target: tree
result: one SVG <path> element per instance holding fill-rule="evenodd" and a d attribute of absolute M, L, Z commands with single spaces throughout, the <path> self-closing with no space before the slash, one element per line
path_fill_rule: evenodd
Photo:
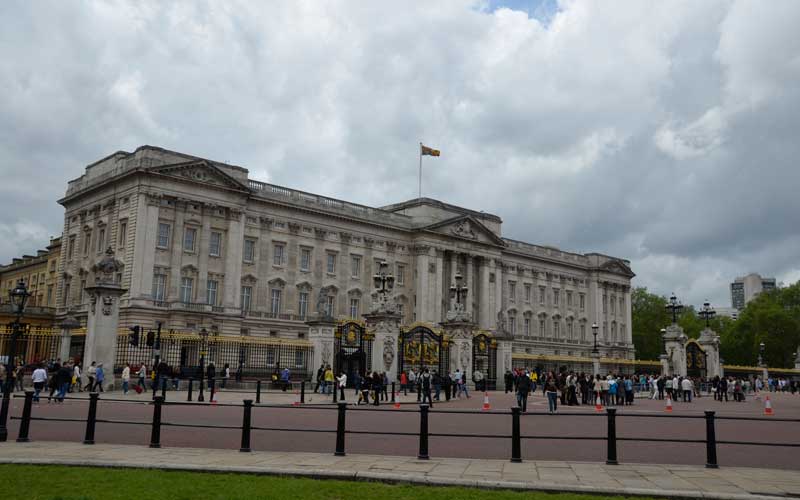
<path fill-rule="evenodd" d="M 632 320 L 632 334 L 637 358 L 644 360 L 657 360 L 662 351 L 662 340 L 660 330 L 670 323 L 671 319 L 665 308 L 667 302 L 666 298 L 648 292 L 646 287 L 636 287 L 631 294 Z"/>

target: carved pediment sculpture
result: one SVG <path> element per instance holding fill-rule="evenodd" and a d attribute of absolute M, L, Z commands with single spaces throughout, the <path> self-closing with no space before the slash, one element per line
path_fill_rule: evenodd
<path fill-rule="evenodd" d="M 124 265 L 122 262 L 114 258 L 114 250 L 109 246 L 106 251 L 105 257 L 93 266 L 91 270 L 94 272 L 96 284 L 116 284 L 116 275 L 123 269 Z"/>
<path fill-rule="evenodd" d="M 451 233 L 457 236 L 464 238 L 473 239 L 477 239 L 477 236 L 468 220 L 465 219 L 458 222 L 451 228 Z"/>

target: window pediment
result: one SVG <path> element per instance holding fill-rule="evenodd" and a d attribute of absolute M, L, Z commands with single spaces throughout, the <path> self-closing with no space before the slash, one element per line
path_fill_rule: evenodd
<path fill-rule="evenodd" d="M 279 277 L 271 280 L 267 282 L 270 287 L 277 288 L 284 288 L 287 282 L 283 279 Z"/>

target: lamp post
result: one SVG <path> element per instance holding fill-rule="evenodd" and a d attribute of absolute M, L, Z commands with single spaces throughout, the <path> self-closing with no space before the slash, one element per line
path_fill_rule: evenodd
<path fill-rule="evenodd" d="M 208 332 L 205 327 L 200 329 L 199 335 L 201 339 L 200 354 L 199 381 L 199 391 L 197 401 L 200 402 L 204 402 L 204 364 L 207 346 Z"/>
<path fill-rule="evenodd" d="M 672 314 L 672 323 L 673 325 L 677 324 L 677 317 L 682 312 L 683 306 L 677 298 L 674 293 L 673 293 L 665 307 L 667 311 Z"/>
<path fill-rule="evenodd" d="M 30 296 L 24 282 L 21 278 L 15 287 L 9 294 L 16 317 L 12 327 L 12 331 L 10 342 L 9 356 L 6 368 L 6 380 L 3 389 L 3 396 L 2 405 L 0 408 L 0 442 L 7 441 L 8 433 L 7 424 L 10 402 L 13 386 L 12 375 L 15 369 L 16 353 L 16 344 L 18 336 L 22 330 L 21 319 L 24 313 L 25 304 Z"/>
<path fill-rule="evenodd" d="M 598 330 L 599 328 L 597 324 L 593 323 L 591 329 L 592 327 L 592 332 L 594 339 L 594 343 L 592 353 L 597 354 L 599 354 L 598 346 L 597 341 Z"/>
<path fill-rule="evenodd" d="M 764 341 L 759 344 L 759 347 L 758 366 L 763 368 L 764 366 L 764 361 L 765 345 Z"/>
<path fill-rule="evenodd" d="M 762 369 L 762 381 L 765 387 L 767 387 L 769 377 L 768 370 L 765 358 L 765 343 L 760 341 L 759 348 L 759 365 Z"/>
<path fill-rule="evenodd" d="M 157 390 L 161 388 L 162 384 L 166 384 L 166 380 L 162 380 L 162 376 L 164 375 L 160 369 L 160 358 L 161 336 L 161 329 L 162 323 L 158 321 L 157 328 L 157 332 L 154 347 L 154 369 L 156 376 L 156 382 L 153 387 L 152 399 L 155 400 Z"/>
<path fill-rule="evenodd" d="M 666 347 L 666 341 L 665 337 L 666 333 L 666 329 L 664 328 L 663 327 L 660 331 L 662 340 L 662 354 L 666 355 L 667 354 Z"/>
<path fill-rule="evenodd" d="M 716 316 L 716 312 L 710 305 L 710 301 L 706 300 L 703 305 L 703 306 L 699 312 L 698 315 L 705 320 L 707 330 L 710 327 L 710 321 Z"/>
<path fill-rule="evenodd" d="M 598 329 L 598 325 L 594 322 L 591 327 L 594 340 L 593 348 L 591 354 L 594 376 L 599 375 L 600 371 L 600 355 L 597 342 Z"/>

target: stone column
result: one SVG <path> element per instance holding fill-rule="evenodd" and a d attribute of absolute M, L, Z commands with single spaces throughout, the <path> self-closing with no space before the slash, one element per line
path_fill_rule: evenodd
<path fill-rule="evenodd" d="M 464 269 L 465 269 L 465 278 L 468 291 L 467 298 L 466 296 L 465 311 L 470 318 L 474 323 L 475 319 L 473 312 L 474 284 L 474 279 L 473 256 L 470 254 L 465 254 L 466 261 Z"/>
<path fill-rule="evenodd" d="M 152 286 L 158 230 L 158 221 L 160 198 L 141 193 L 137 197 L 137 206 L 135 214 L 135 223 L 133 239 L 133 243 L 135 249 L 132 265 L 130 298 L 150 297 L 152 292 Z M 65 249 L 68 243 L 64 241 Z M 134 219 L 133 215 L 129 220 Z"/>
<path fill-rule="evenodd" d="M 201 212 L 202 226 L 197 238 L 196 249 L 198 257 L 198 292 L 197 297 L 199 303 L 207 303 L 207 288 L 209 255 L 209 249 L 211 230 L 211 209 L 206 205 L 202 205 Z M 217 302 L 212 305 L 217 306 L 221 305 L 220 298 L 220 289 L 217 292 Z M 218 286 L 224 285 L 219 282 Z"/>
<path fill-rule="evenodd" d="M 490 275 L 493 271 L 493 266 L 491 265 L 492 259 L 483 257 L 480 267 L 480 293 L 478 307 L 479 313 L 478 318 L 479 324 L 482 329 L 492 329 L 496 328 L 496 314 L 492 312 L 491 296 L 493 295 L 493 290 L 490 281 Z"/>
<path fill-rule="evenodd" d="M 444 311 L 443 306 L 446 302 L 449 296 L 447 291 L 449 287 L 444 280 L 444 250 L 440 248 L 435 249 L 436 261 L 435 290 L 434 305 L 435 309 L 434 314 L 435 322 L 440 322 L 444 320 Z"/>
<path fill-rule="evenodd" d="M 90 297 L 90 306 L 88 314 L 87 329 L 85 352 L 83 364 L 85 370 L 94 360 L 98 366 L 102 365 L 105 377 L 103 387 L 110 389 L 114 387 L 114 364 L 116 359 L 117 341 L 117 332 L 119 320 L 119 297 L 128 290 L 122 288 L 116 280 L 116 273 L 123 269 L 123 264 L 114 258 L 114 254 L 109 246 L 104 258 L 92 268 L 97 278 L 94 286 L 86 287 L 86 291 Z"/>
<path fill-rule="evenodd" d="M 223 305 L 226 309 L 230 308 L 237 309 L 241 307 L 240 302 L 240 295 L 243 249 L 244 227 L 244 217 L 241 211 L 230 208 L 226 247 L 224 250 L 225 273 L 223 289 Z"/>
<path fill-rule="evenodd" d="M 661 363 L 661 370 L 662 375 L 668 375 L 670 371 L 669 366 L 668 356 L 666 354 L 662 354 L 658 357 Z"/>
<path fill-rule="evenodd" d="M 687 370 L 685 349 L 685 345 L 687 338 L 682 328 L 676 324 L 672 324 L 667 327 L 664 336 L 669 368 L 673 371 L 667 375 L 676 375 L 683 377 L 687 376 Z"/>
<path fill-rule="evenodd" d="M 397 381 L 398 369 L 398 355 L 397 351 L 398 341 L 400 334 L 400 327 L 401 315 L 389 312 L 377 312 L 364 315 L 366 323 L 367 330 L 374 333 L 375 337 L 373 342 L 372 355 L 372 369 L 375 371 L 385 371 L 390 382 Z"/>
<path fill-rule="evenodd" d="M 334 335 L 336 323 L 332 317 L 318 317 L 305 323 L 309 328 L 308 337 L 313 346 L 313 364 L 311 368 L 312 378 L 315 377 L 316 371 L 321 365 L 329 365 L 333 368 L 334 355 L 333 351 L 334 345 Z"/>
<path fill-rule="evenodd" d="M 182 273 L 182 264 L 184 236 L 184 223 L 186 208 L 187 206 L 185 201 L 175 201 L 175 218 L 170 237 L 171 249 L 171 256 L 170 260 L 172 269 L 176 272 L 170 273 L 171 282 L 168 294 L 173 297 L 180 297 Z M 206 285 L 204 283 L 200 284 L 198 276 L 193 276 L 195 280 L 193 293 L 195 293 Z M 190 302 L 195 302 L 194 297 L 189 297 Z M 199 243 L 195 240 L 195 252 Z"/>
<path fill-rule="evenodd" d="M 426 245 L 419 245 L 415 247 L 417 275 L 415 312 L 417 321 L 431 321 L 435 319 L 430 317 L 429 312 L 431 298 L 429 293 L 430 289 L 430 260 L 429 253 L 430 247 Z"/>
<path fill-rule="evenodd" d="M 503 270 L 503 265 L 501 260 L 495 258 L 495 279 L 494 302 L 494 307 L 493 314 L 496 320 L 498 313 L 503 312 L 503 290 L 504 286 L 503 283 L 504 279 Z M 500 327 L 500 325 L 496 325 L 496 329 Z"/>
<path fill-rule="evenodd" d="M 60 358 L 65 361 L 69 359 L 69 356 L 71 344 L 71 333 L 72 329 L 79 328 L 80 324 L 71 313 L 70 312 L 59 326 L 61 330 L 61 341 L 59 353 Z"/>
<path fill-rule="evenodd" d="M 698 342 L 703 349 L 706 355 L 706 376 L 709 378 L 713 378 L 717 376 L 721 376 L 721 371 L 719 351 L 719 338 L 714 331 L 709 328 L 705 328 L 701 333 Z"/>

